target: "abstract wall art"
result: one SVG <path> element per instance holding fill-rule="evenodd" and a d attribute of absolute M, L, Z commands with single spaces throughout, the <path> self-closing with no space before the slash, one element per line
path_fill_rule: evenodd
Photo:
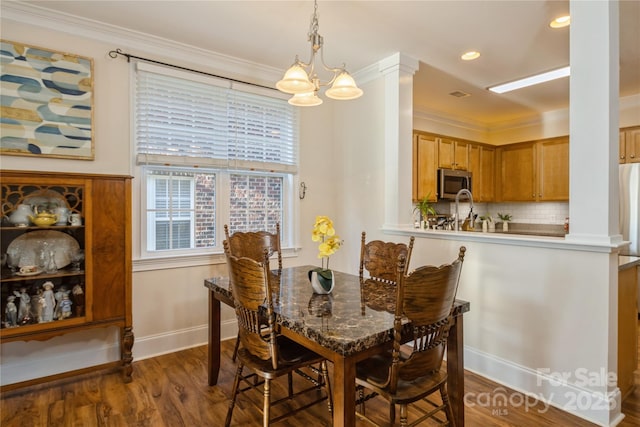
<path fill-rule="evenodd" d="M 0 144 L 0 154 L 39 157 L 66 158 L 88 160 L 94 160 L 93 115 L 93 59 L 67 53 L 63 53 L 10 41 L 0 40 L 1 93 Z"/>

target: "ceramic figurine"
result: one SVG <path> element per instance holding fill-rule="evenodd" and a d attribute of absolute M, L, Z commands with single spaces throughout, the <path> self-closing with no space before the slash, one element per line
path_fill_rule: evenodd
<path fill-rule="evenodd" d="M 72 294 L 73 300 L 76 306 L 75 308 L 76 312 L 76 316 L 81 317 L 83 314 L 85 299 L 83 288 L 80 284 L 76 284 L 72 290 Z"/>
<path fill-rule="evenodd" d="M 14 290 L 14 295 L 19 298 L 19 302 L 17 318 L 18 322 L 22 324 L 28 323 L 31 317 L 29 308 L 31 299 L 27 293 L 25 287 L 21 287 L 19 292 Z"/>
<path fill-rule="evenodd" d="M 61 319 L 62 317 L 62 302 L 64 297 L 66 296 L 68 297 L 70 291 L 67 290 L 65 286 L 61 286 L 58 290 L 58 291 L 54 293 L 54 295 L 56 302 L 56 306 L 53 317 L 55 319 Z"/>
<path fill-rule="evenodd" d="M 11 295 L 7 297 L 7 303 L 5 309 L 5 319 L 7 327 L 17 327 L 17 310 L 16 306 L 14 302 L 15 296 Z"/>
<path fill-rule="evenodd" d="M 55 310 L 56 302 L 53 290 L 54 286 L 52 282 L 48 281 L 41 286 L 44 288 L 43 296 L 44 302 L 43 312 L 41 318 L 40 323 L 52 321 L 54 314 Z"/>
<path fill-rule="evenodd" d="M 38 323 L 42 323 L 43 310 L 46 304 L 43 294 L 43 291 L 40 289 L 38 289 L 36 294 L 32 295 L 31 302 L 31 311 L 33 320 Z"/>
<path fill-rule="evenodd" d="M 60 310 L 61 315 L 60 313 L 59 319 L 63 319 L 67 318 L 71 316 L 71 307 L 73 303 L 72 302 L 69 298 L 69 296 L 68 292 L 63 295 L 62 299 L 59 304 Z"/>

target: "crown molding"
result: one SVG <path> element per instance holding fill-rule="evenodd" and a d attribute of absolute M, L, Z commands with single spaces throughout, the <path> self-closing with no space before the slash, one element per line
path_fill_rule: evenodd
<path fill-rule="evenodd" d="M 187 62 L 225 73 L 226 77 L 236 78 L 263 85 L 270 86 L 281 77 L 282 70 L 276 68 L 230 56 L 206 50 L 148 34 L 101 22 L 54 11 L 41 7 L 13 1 L 5 1 L 0 4 L 2 20 L 8 20 L 31 25 L 90 39 L 109 44 L 114 44 L 113 49 L 119 48 L 124 51 L 133 50 L 157 54 L 182 62 Z"/>
<path fill-rule="evenodd" d="M 638 108 L 640 108 L 640 93 L 624 97 L 621 97 L 619 102 L 620 104 L 620 109 L 621 111 L 629 109 Z"/>
<path fill-rule="evenodd" d="M 414 119 L 420 119 L 427 120 L 453 127 L 479 133 L 487 133 L 490 129 L 485 123 L 468 119 L 464 119 L 434 110 L 422 109 L 414 109 L 413 115 Z"/>

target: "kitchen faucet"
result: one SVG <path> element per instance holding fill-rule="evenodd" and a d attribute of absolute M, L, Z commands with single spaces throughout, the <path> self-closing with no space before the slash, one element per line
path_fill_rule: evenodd
<path fill-rule="evenodd" d="M 454 231 L 460 231 L 459 218 L 459 200 L 461 195 L 465 195 L 469 198 L 470 206 L 469 218 L 473 221 L 473 200 L 472 193 L 467 189 L 462 189 L 457 192 L 455 199 L 455 208 Z"/>

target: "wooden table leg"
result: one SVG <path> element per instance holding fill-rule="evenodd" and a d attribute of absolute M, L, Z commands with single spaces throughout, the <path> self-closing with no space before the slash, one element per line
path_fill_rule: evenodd
<path fill-rule="evenodd" d="M 447 345 L 447 370 L 448 376 L 447 387 L 454 416 L 456 427 L 464 427 L 464 380 L 463 335 L 463 315 L 460 314 L 454 317 L 455 324 L 450 328 Z"/>
<path fill-rule="evenodd" d="M 210 291 L 209 294 L 209 324 L 208 347 L 208 384 L 212 386 L 217 384 L 218 377 L 220 366 L 220 323 L 221 317 L 220 313 L 221 309 L 220 301 L 214 297 L 214 293 Z"/>
<path fill-rule="evenodd" d="M 333 427 L 351 427 L 355 426 L 356 419 L 355 412 L 355 362 L 351 360 L 339 357 L 334 360 L 333 367 L 333 382 L 332 386 L 333 394 Z"/>

